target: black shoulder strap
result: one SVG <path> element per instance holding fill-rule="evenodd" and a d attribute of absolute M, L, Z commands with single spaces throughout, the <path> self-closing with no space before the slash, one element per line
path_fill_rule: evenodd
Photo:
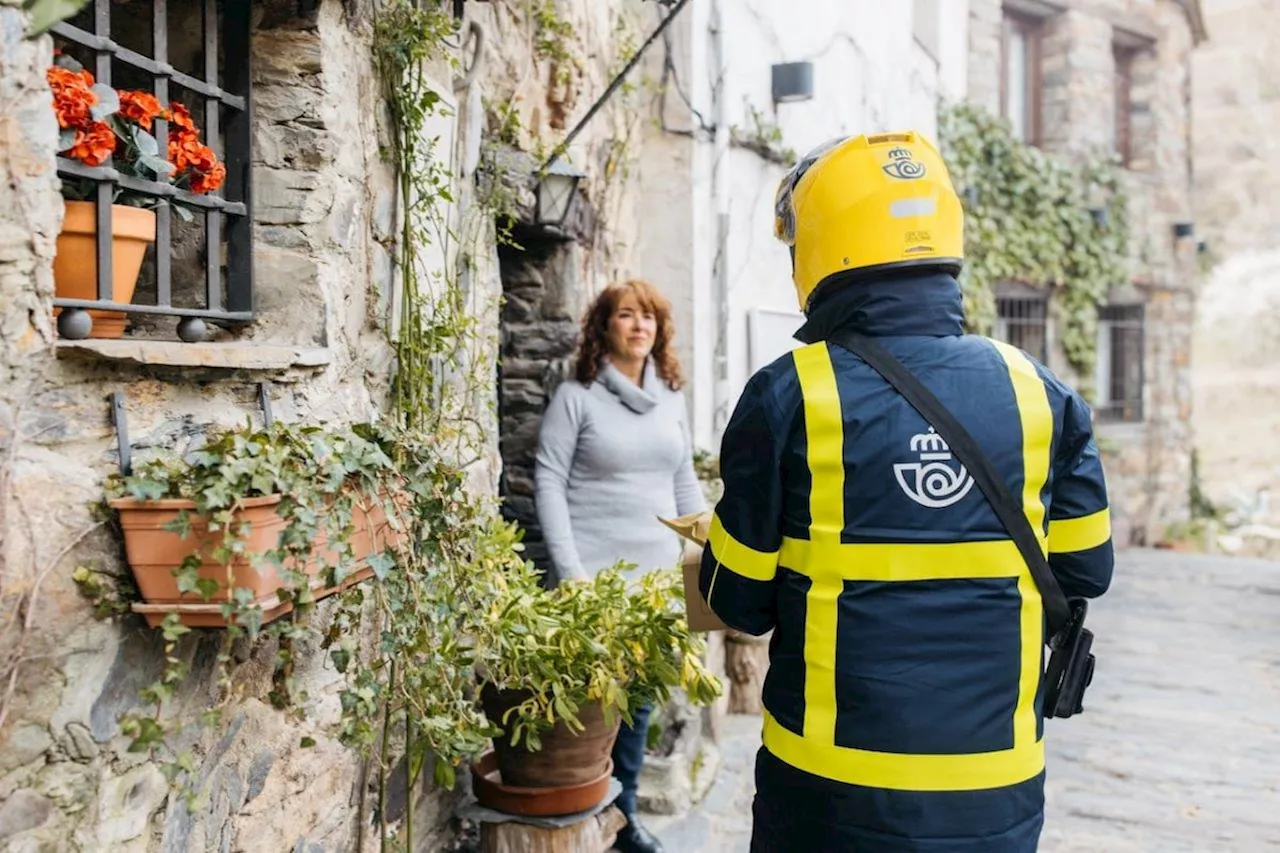
<path fill-rule="evenodd" d="M 941 403 L 910 371 L 874 340 L 854 333 L 839 333 L 831 338 L 832 342 L 858 355 L 887 380 L 933 427 L 972 476 L 1022 554 L 1040 591 L 1047 617 L 1050 637 L 1056 636 L 1070 621 L 1070 608 L 1041 548 L 1037 537 L 1021 505 L 972 437 Z"/>

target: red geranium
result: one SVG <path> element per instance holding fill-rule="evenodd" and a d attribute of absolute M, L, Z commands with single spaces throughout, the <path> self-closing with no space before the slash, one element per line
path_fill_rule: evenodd
<path fill-rule="evenodd" d="M 95 84 L 93 75 L 69 58 L 60 56 L 45 74 L 52 92 L 54 112 L 63 133 L 59 148 L 61 154 L 92 167 L 102 165 L 114 155 L 116 168 L 123 173 L 148 181 L 173 183 L 195 194 L 205 194 L 220 188 L 225 181 L 226 170 L 211 148 L 203 143 L 187 106 L 174 101 L 167 109 L 152 93 L 138 90 L 115 90 Z M 64 180 L 64 193 L 83 198 L 93 187 L 85 181 Z M 158 118 L 171 122 L 164 149 L 151 133 Z M 152 201 L 147 197 L 128 193 L 127 198 L 142 204 Z M 132 203 L 123 196 L 120 203 Z"/>

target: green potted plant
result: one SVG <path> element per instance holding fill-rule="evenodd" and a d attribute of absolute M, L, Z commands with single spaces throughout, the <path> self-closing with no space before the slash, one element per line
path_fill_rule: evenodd
<path fill-rule="evenodd" d="M 92 74 L 69 56 L 60 55 L 46 73 L 59 130 L 59 154 L 90 167 L 103 166 L 110 158 L 114 170 L 131 178 L 173 185 L 191 194 L 207 194 L 219 188 L 226 178 L 225 166 L 202 140 L 188 109 L 176 101 L 164 106 L 152 93 L 138 90 L 116 90 L 96 82 Z M 98 222 L 95 201 L 99 181 L 64 175 L 62 182 L 65 210 L 54 263 L 55 293 L 57 297 L 87 300 L 98 299 L 96 240 Z M 112 302 L 126 304 L 131 301 L 146 250 L 155 241 L 156 217 L 153 208 L 163 199 L 114 186 L 111 209 L 112 251 Z M 121 312 L 91 311 L 96 338 L 120 338 L 127 320 Z M 169 122 L 164 147 L 153 134 L 156 120 Z M 179 201 L 172 208 L 189 221 L 192 216 Z"/>
<path fill-rule="evenodd" d="M 503 784 L 528 788 L 569 787 L 608 776 L 612 746 L 621 720 L 631 721 L 631 709 L 668 700 L 672 689 L 682 687 L 696 704 L 709 704 L 721 693 L 721 684 L 702 666 L 703 640 L 689 630 L 684 615 L 681 578 L 675 570 L 648 573 L 630 587 L 621 572 L 628 566 L 621 564 L 602 572 L 589 582 L 562 585 L 545 591 L 529 576 L 518 576 L 494 601 L 489 618 L 477 628 L 476 645 L 482 678 L 481 702 L 488 718 L 504 733 L 494 739 L 494 753 Z"/>
<path fill-rule="evenodd" d="M 259 430 L 248 426 L 217 433 L 202 447 L 180 458 L 168 455 L 142 463 L 130 476 L 113 476 L 107 483 L 108 505 L 119 513 L 127 558 L 144 603 L 133 606 L 155 626 L 170 612 L 179 612 L 182 625 L 206 627 L 221 626 L 236 618 L 274 619 L 296 604 L 309 602 L 392 566 L 394 550 L 404 541 L 400 509 L 407 504 L 395 466 L 376 443 L 353 432 L 277 424 Z"/>

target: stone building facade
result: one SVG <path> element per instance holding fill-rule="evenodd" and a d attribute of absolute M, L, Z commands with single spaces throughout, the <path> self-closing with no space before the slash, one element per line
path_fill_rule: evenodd
<path fill-rule="evenodd" d="M 1240 510 L 1239 521 L 1280 525 L 1280 447 L 1274 439 L 1280 432 L 1280 372 L 1274 368 L 1280 356 L 1280 171 L 1280 28 L 1280 3 L 1275 0 L 1205 0 L 1205 14 L 1213 39 L 1196 52 L 1194 85 L 1197 234 L 1203 240 L 1202 265 L 1206 271 L 1199 298 L 1194 352 L 1195 426 L 1200 475 L 1206 496 L 1226 510 Z"/>
<path fill-rule="evenodd" d="M 136 616 L 98 622 L 71 577 L 78 564 L 125 574 L 120 544 L 90 516 L 105 477 L 118 465 L 107 397 L 122 390 L 133 449 L 190 448 L 212 427 L 259 418 L 259 383 L 265 385 L 279 420 L 336 424 L 370 420 L 386 410 L 395 354 L 388 340 L 398 302 L 394 275 L 400 210 L 392 171 L 382 154 L 390 139 L 371 53 L 372 4 L 361 0 L 253 0 L 251 49 L 253 119 L 252 202 L 255 317 L 246 327 L 216 331 L 204 343 L 180 343 L 168 321 L 138 323 L 119 341 L 59 341 L 52 319 L 52 262 L 64 211 L 55 166 L 57 131 L 45 78 L 54 45 L 48 35 L 29 41 L 21 0 L 0 0 L 0 447 L 0 850 L 17 851 L 344 851 L 377 847 L 367 764 L 332 738 L 338 676 L 319 647 L 300 648 L 295 674 L 310 700 L 303 722 L 284 715 L 267 702 L 274 648 L 255 648 L 239 670 L 243 695 L 208 739 L 192 743 L 202 798 L 192 811 L 170 792 L 157 766 L 130 752 L 116 722 L 163 666 L 163 641 Z M 475 205 L 476 170 L 485 143 L 497 137 L 529 152 L 557 141 L 600 94 L 630 42 L 623 36 L 649 23 L 654 5 L 635 0 L 532 3 L 460 2 L 462 43 L 452 49 L 459 65 L 434 60 L 425 68 L 446 109 L 430 128 L 441 137 L 438 156 L 454 176 L 455 224 Z M 564 326 L 545 354 L 560 358 L 571 340 L 568 324 L 587 293 L 626 267 L 631 185 L 617 141 L 637 120 L 619 100 L 600 112 L 569 150 L 582 173 L 580 208 L 592 227 L 529 249 L 530 256 L 554 258 L 555 287 L 572 291 L 560 308 L 537 308 Z M 466 270 L 469 303 L 486 343 L 474 369 L 493 369 L 505 320 L 510 341 L 528 344 L 520 314 L 531 278 L 514 248 L 500 256 L 491 222 L 450 251 Z M 172 707 L 192 719 L 209 704 L 217 631 L 195 631 L 175 651 L 193 667 Z M 425 786 L 415 792 L 418 851 L 446 850 L 455 834 L 451 796 Z M 537 353 L 510 348 L 503 380 L 506 412 L 545 397 Z M 476 487 L 496 493 L 502 461 L 496 418 L 488 418 L 484 451 L 474 469 Z M 109 3 L 116 40 L 151 20 L 148 0 Z M 193 14 L 176 29 L 199 31 L 198 4 L 170 4 L 170 15 Z M 389 821 L 402 820 L 407 798 L 402 786 L 386 803 Z M 480 417 L 500 395 L 492 372 Z M 527 185 L 519 185 L 514 209 L 528 217 Z M 181 262 L 208 261 L 197 246 Z"/>
<path fill-rule="evenodd" d="M 1192 150 L 1191 80 L 1193 51 L 1207 36 L 1202 10 L 1195 0 L 970 0 L 968 100 L 1011 118 L 1026 140 L 1065 157 L 1113 151 L 1124 165 L 1124 183 L 1129 196 L 1131 280 L 1115 282 L 1108 303 L 1101 308 L 1098 346 L 1100 369 L 1098 377 L 1075 377 L 1056 338 L 1054 300 L 1011 287 L 1001 302 L 1000 330 L 1039 323 L 1037 334 L 1047 337 L 1049 366 L 1068 380 L 1088 379 L 1095 388 L 1095 422 L 1112 492 L 1116 543 L 1148 546 L 1162 541 L 1170 524 L 1186 519 L 1192 445 L 1191 345 L 1197 276 Z"/>

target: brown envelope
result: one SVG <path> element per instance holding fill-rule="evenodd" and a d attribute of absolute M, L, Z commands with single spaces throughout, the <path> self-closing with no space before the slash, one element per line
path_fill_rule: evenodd
<path fill-rule="evenodd" d="M 708 539 L 712 513 L 707 511 L 700 513 L 687 515 L 672 519 L 658 518 L 664 525 L 678 533 L 685 541 L 685 551 L 682 565 L 688 623 L 691 631 L 700 632 L 727 630 L 728 626 L 723 623 L 708 606 L 699 589 L 699 574 L 702 549 Z"/>

